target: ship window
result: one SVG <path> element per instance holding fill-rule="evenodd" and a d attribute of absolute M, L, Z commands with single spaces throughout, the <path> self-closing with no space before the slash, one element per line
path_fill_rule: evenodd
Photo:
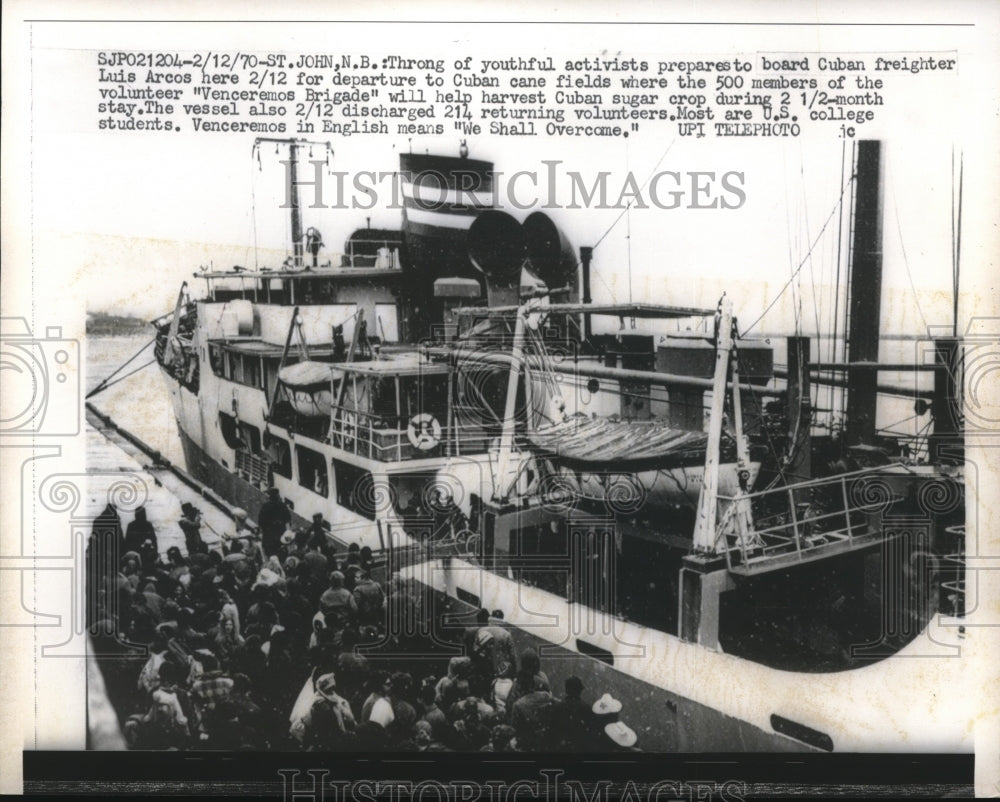
<path fill-rule="evenodd" d="M 265 432 L 263 440 L 264 449 L 275 473 L 286 478 L 291 478 L 292 474 L 291 454 L 288 442 L 281 438 L 273 435 L 269 432 Z"/>
<path fill-rule="evenodd" d="M 373 417 L 373 427 L 378 428 L 399 429 L 400 425 L 397 419 L 397 385 L 394 377 L 380 377 L 371 381 L 371 413 Z"/>
<path fill-rule="evenodd" d="M 429 414 L 434 417 L 440 422 L 447 421 L 447 376 L 443 375 L 425 376 L 400 378 L 400 415 L 406 421 L 419 414 Z"/>
<path fill-rule="evenodd" d="M 238 425 L 236 418 L 220 411 L 219 416 L 219 422 L 220 430 L 227 445 L 231 448 L 235 449 L 241 447 L 242 443 Z"/>
<path fill-rule="evenodd" d="M 377 489 L 371 472 L 359 467 L 334 459 L 332 463 L 334 471 L 337 500 L 338 505 L 357 513 L 370 520 L 375 520 L 375 507 L 379 500 L 375 493 Z"/>
<path fill-rule="evenodd" d="M 322 454 L 298 445 L 296 449 L 298 459 L 299 481 L 300 485 L 324 497 L 328 496 L 328 475 L 325 460 Z"/>
<path fill-rule="evenodd" d="M 224 358 L 220 347 L 212 345 L 209 345 L 209 358 L 212 370 L 215 376 L 222 377 L 224 374 Z"/>
<path fill-rule="evenodd" d="M 576 641 L 577 650 L 582 654 L 586 655 L 612 666 L 614 665 L 614 655 L 609 651 L 581 639 L 577 638 Z"/>
<path fill-rule="evenodd" d="M 242 442 L 241 447 L 248 449 L 255 454 L 260 453 L 260 447 L 261 441 L 259 428 L 243 421 L 239 421 L 239 434 Z"/>
<path fill-rule="evenodd" d="M 241 354 L 230 354 L 231 366 L 231 379 L 238 383 L 244 383 L 244 360 Z"/>
<path fill-rule="evenodd" d="M 262 374 L 260 362 L 260 358 L 255 356 L 248 356 L 244 355 L 242 358 L 243 366 L 243 383 L 249 386 L 259 389 L 263 389 L 262 378 Z"/>
<path fill-rule="evenodd" d="M 830 736 L 805 725 L 785 718 L 776 714 L 772 714 L 769 719 L 773 730 L 806 744 L 831 753 L 834 749 L 833 741 Z"/>

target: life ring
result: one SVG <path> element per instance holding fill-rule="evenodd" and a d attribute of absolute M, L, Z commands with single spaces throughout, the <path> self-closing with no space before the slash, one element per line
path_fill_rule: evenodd
<path fill-rule="evenodd" d="M 407 436 L 413 447 L 421 451 L 429 451 L 440 443 L 442 430 L 440 424 L 432 414 L 422 413 L 411 417 L 407 429 Z"/>

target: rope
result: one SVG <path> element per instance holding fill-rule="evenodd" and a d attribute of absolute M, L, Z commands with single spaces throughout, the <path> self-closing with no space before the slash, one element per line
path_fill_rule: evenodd
<path fill-rule="evenodd" d="M 640 193 L 644 190 L 649 182 L 655 174 L 660 165 L 677 140 L 674 138 L 668 146 L 640 188 Z M 593 246 L 593 250 L 595 250 L 622 218 L 631 207 L 631 202 L 629 202 L 619 215 L 597 241 Z"/>
<path fill-rule="evenodd" d="M 104 390 L 115 385 L 155 363 L 156 359 L 152 359 L 141 366 L 120 377 L 114 381 L 109 383 L 106 383 L 99 389 Z M 86 396 L 87 400 L 97 392 L 96 389 Z"/>
<path fill-rule="evenodd" d="M 898 206 L 896 200 L 895 187 L 892 183 L 891 188 L 893 199 L 895 220 L 905 267 L 918 312 L 922 320 L 924 327 L 924 331 L 928 330 L 927 321 L 922 309 L 912 277 L 905 248 L 905 244 L 901 229 Z"/>
<path fill-rule="evenodd" d="M 810 279 L 812 286 L 812 299 L 816 329 L 817 339 L 822 335 L 820 321 L 820 317 L 816 294 L 816 285 L 813 261 L 811 257 L 812 248 L 807 256 L 810 272 Z M 806 239 L 809 240 L 809 228 L 808 205 L 803 201 L 803 213 L 805 228 Z M 800 176 L 803 188 L 806 183 L 804 173 L 804 165 L 800 150 Z"/>
<path fill-rule="evenodd" d="M 617 225 L 630 209 L 632 205 L 631 200 L 591 248 L 595 251 L 600 244 Z M 660 165 L 677 140 L 675 138 L 667 147 L 654 167 L 641 186 L 639 192 L 641 194 L 656 173 Z M 613 301 L 617 302 L 617 296 L 598 271 L 592 270 L 591 274 L 597 277 L 609 292 Z M 631 281 L 631 274 L 629 278 Z"/>
<path fill-rule="evenodd" d="M 139 356 L 145 350 L 156 341 L 155 335 L 151 340 L 143 345 L 137 352 L 118 368 L 108 376 L 86 395 L 85 400 L 90 398 L 110 386 L 109 382 L 113 378 Z M 144 367 L 151 363 L 147 363 Z M 132 375 L 131 373 L 126 375 Z"/>

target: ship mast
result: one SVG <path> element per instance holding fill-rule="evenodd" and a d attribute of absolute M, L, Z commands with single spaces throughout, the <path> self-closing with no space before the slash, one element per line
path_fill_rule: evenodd
<path fill-rule="evenodd" d="M 286 196 L 289 200 L 291 233 L 293 248 L 293 267 L 298 270 L 303 268 L 303 235 L 301 221 L 300 202 L 297 173 L 298 161 L 297 155 L 298 143 L 292 138 L 289 142 L 289 159 L 287 164 L 288 168 L 286 172 L 287 180 Z"/>
<path fill-rule="evenodd" d="M 320 167 L 325 161 L 309 161 L 316 169 L 315 179 L 311 181 L 300 182 L 298 177 L 299 159 L 299 150 L 304 145 L 310 145 L 310 157 L 313 145 L 325 148 L 325 160 L 328 165 L 332 150 L 330 142 L 315 142 L 304 139 L 288 138 L 284 139 L 264 137 L 255 139 L 254 148 L 258 148 L 263 142 L 274 143 L 277 149 L 284 145 L 289 149 L 288 159 L 279 162 L 285 166 L 285 203 L 280 207 L 289 209 L 292 246 L 292 269 L 297 270 L 305 269 L 304 256 L 305 247 L 301 211 L 300 185 L 313 186 L 315 201 L 311 208 L 325 208 L 322 204 L 322 192 Z M 316 243 L 322 244 L 319 240 L 317 234 Z M 313 228 L 308 233 L 313 234 Z"/>

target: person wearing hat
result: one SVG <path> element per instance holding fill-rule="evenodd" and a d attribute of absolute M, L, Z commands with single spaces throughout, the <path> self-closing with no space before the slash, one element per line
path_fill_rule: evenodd
<path fill-rule="evenodd" d="M 235 552 L 243 553 L 245 549 L 245 543 L 255 543 L 257 539 L 248 524 L 248 514 L 243 508 L 232 508 L 231 513 L 234 526 L 233 532 L 225 532 L 222 537 L 224 557 Z M 255 550 L 259 551 L 259 547 Z"/>
<path fill-rule="evenodd" d="M 337 693 L 336 674 L 328 673 L 319 677 L 316 681 L 316 697 L 309 713 L 309 720 L 306 727 L 306 740 L 307 744 L 323 731 L 334 736 L 334 740 L 340 740 L 354 731 L 357 725 L 352 709 L 348 701 Z"/>
<path fill-rule="evenodd" d="M 291 523 L 291 513 L 287 506 L 281 498 L 279 489 L 273 486 L 268 489 L 268 498 L 261 506 L 258 519 L 264 553 L 269 557 L 278 553 L 281 543 L 282 534 Z"/>
<path fill-rule="evenodd" d="M 179 525 L 184 535 L 186 547 L 189 555 L 202 554 L 207 554 L 208 548 L 200 535 L 201 519 L 201 513 L 191 502 L 185 502 L 181 505 L 182 515 Z"/>
<path fill-rule="evenodd" d="M 609 693 L 605 693 L 593 703 L 592 711 L 595 715 L 603 717 L 608 716 L 616 716 L 622 710 L 622 704 Z"/>
<path fill-rule="evenodd" d="M 605 725 L 604 730 L 606 737 L 605 747 L 611 751 L 627 752 L 632 751 L 642 751 L 636 746 L 637 740 L 637 736 L 635 732 L 622 721 L 615 721 Z"/>
<path fill-rule="evenodd" d="M 629 751 L 639 751 L 634 748 L 637 738 L 636 734 L 624 723 L 620 721 L 619 716 L 622 709 L 622 703 L 610 694 L 606 692 L 596 701 L 592 707 L 596 729 L 596 740 L 598 750 Z"/>

